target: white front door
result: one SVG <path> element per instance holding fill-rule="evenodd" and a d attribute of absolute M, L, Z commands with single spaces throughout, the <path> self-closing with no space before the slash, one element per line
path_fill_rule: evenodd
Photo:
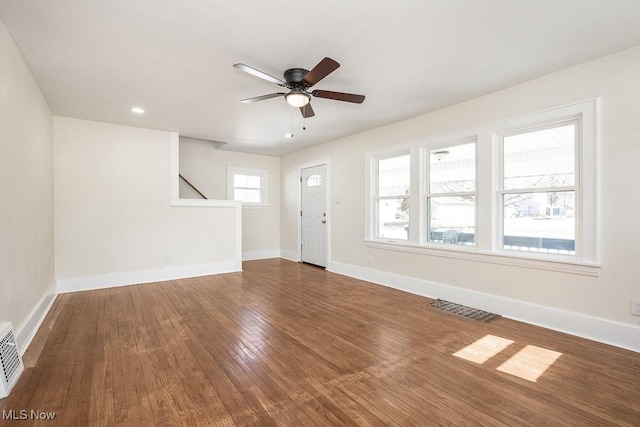
<path fill-rule="evenodd" d="M 326 267 L 327 256 L 326 239 L 327 233 L 326 198 L 326 165 L 321 165 L 301 170 L 301 261 L 323 267 Z"/>

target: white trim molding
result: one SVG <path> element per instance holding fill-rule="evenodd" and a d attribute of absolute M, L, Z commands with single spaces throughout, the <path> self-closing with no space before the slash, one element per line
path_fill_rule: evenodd
<path fill-rule="evenodd" d="M 176 200 L 180 198 L 179 194 L 180 180 L 179 175 L 180 171 L 179 164 L 179 134 L 176 132 L 171 132 L 170 137 L 170 168 L 171 198 L 172 201 Z"/>
<path fill-rule="evenodd" d="M 463 246 L 448 245 L 440 247 L 423 245 L 380 241 L 382 240 L 365 240 L 364 244 L 368 247 L 379 249 L 411 253 L 463 260 L 496 264 L 552 271 L 598 277 L 601 270 L 601 265 L 588 263 L 564 261 L 550 261 L 544 258 L 536 259 L 534 255 L 528 254 L 524 256 L 515 251 L 509 253 L 505 251 L 499 252 L 482 252 L 470 250 Z"/>
<path fill-rule="evenodd" d="M 530 303 L 464 289 L 434 282 L 340 262 L 332 261 L 331 266 L 331 272 L 347 276 L 430 298 L 437 298 L 499 314 L 507 318 L 539 326 L 637 352 L 640 352 L 640 327 Z"/>
<path fill-rule="evenodd" d="M 113 273 L 99 275 L 60 279 L 57 280 L 57 291 L 61 293 L 74 292 L 125 286 L 195 277 L 242 271 L 241 264 L 238 268 L 238 263 L 234 260 L 230 261 L 217 263 L 187 266 Z"/>
<path fill-rule="evenodd" d="M 247 261 L 267 259 L 278 258 L 280 257 L 280 251 L 276 250 L 272 250 L 270 251 L 260 251 L 244 252 L 242 256 L 243 261 Z"/>
<path fill-rule="evenodd" d="M 279 256 L 284 259 L 295 262 L 300 262 L 300 257 L 299 252 L 290 251 L 284 250 L 280 250 L 280 252 Z"/>
<path fill-rule="evenodd" d="M 56 283 L 53 282 L 40 300 L 34 307 L 25 320 L 16 330 L 16 341 L 21 356 L 23 356 L 52 306 L 57 296 L 56 287 Z"/>

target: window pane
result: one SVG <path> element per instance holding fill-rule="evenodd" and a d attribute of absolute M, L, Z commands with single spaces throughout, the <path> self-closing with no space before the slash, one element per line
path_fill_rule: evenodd
<path fill-rule="evenodd" d="M 428 241 L 433 242 L 466 245 L 475 245 L 475 196 L 458 196 L 454 197 L 429 197 L 429 230 Z"/>
<path fill-rule="evenodd" d="M 234 200 L 252 203 L 261 203 L 261 190 L 249 189 L 239 189 L 235 188 L 234 191 Z"/>
<path fill-rule="evenodd" d="M 387 196 L 401 196 L 409 194 L 410 184 L 410 155 L 402 156 L 379 160 L 378 167 L 378 195 L 382 197 Z"/>
<path fill-rule="evenodd" d="M 504 138 L 504 189 L 557 187 L 558 186 L 572 186 L 575 182 L 575 123 L 550 129 L 525 133 Z"/>
<path fill-rule="evenodd" d="M 320 186 L 322 185 L 322 176 L 317 174 L 315 174 L 308 177 L 307 176 L 306 183 L 307 187 L 311 187 Z"/>
<path fill-rule="evenodd" d="M 396 199 L 388 199 L 378 200 L 377 213 L 378 226 L 377 229 L 377 237 L 384 238 L 400 239 L 404 240 L 408 239 L 409 225 L 409 219 L 408 198 L 400 198 Z"/>
<path fill-rule="evenodd" d="M 565 192 L 552 192 L 505 194 L 503 199 L 504 223 L 503 245 L 505 249 L 552 253 L 575 254 L 575 192 L 570 190 Z"/>
<path fill-rule="evenodd" d="M 234 174 L 234 187 L 253 188 L 257 189 L 261 188 L 261 177 L 258 175 L 248 175 Z"/>
<path fill-rule="evenodd" d="M 470 192 L 475 191 L 475 143 L 471 143 L 462 145 L 430 151 L 430 190 L 431 194 L 461 192 Z"/>

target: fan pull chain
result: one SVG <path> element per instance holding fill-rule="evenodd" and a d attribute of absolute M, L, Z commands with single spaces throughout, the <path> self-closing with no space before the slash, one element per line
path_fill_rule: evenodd
<path fill-rule="evenodd" d="M 291 134 L 290 138 L 293 138 L 294 137 L 293 130 L 293 114 L 291 114 L 290 129 L 291 127 L 290 136 Z"/>

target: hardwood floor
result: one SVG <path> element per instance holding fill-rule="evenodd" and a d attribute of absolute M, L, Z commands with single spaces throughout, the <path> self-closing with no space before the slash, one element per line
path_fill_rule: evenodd
<path fill-rule="evenodd" d="M 0 410 L 55 412 L 55 421 L 0 421 L 8 425 L 172 425 L 241 426 L 382 425 L 413 426 L 448 425 L 554 425 L 598 426 L 609 425 L 640 426 L 640 354 L 505 319 L 487 323 L 463 319 L 429 308 L 428 299 L 330 273 L 310 266 L 277 259 L 243 263 L 245 272 L 60 295 L 24 358 L 27 368 L 9 398 L 0 401 Z M 518 369 L 525 373 L 533 371 L 536 361 L 522 357 L 535 348 L 561 354 L 535 382 L 518 376 Z M 462 352 L 489 359 L 482 364 L 452 355 L 488 335 L 492 336 Z M 491 342 L 514 342 L 490 358 Z M 497 370 L 506 362 L 516 366 L 515 375 Z"/>

